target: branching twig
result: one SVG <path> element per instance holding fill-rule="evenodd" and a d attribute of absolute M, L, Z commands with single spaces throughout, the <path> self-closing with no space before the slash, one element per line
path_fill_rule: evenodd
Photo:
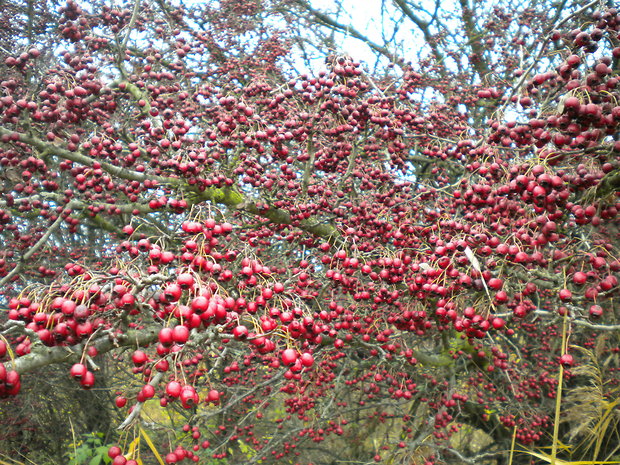
<path fill-rule="evenodd" d="M 23 264 L 31 258 L 33 254 L 37 252 L 47 241 L 51 234 L 58 228 L 65 218 L 60 214 L 58 217 L 45 233 L 20 259 L 13 269 L 5 276 L 0 281 L 0 287 L 4 286 L 8 282 L 21 270 Z M 71 202 L 66 206 L 71 209 Z"/>
<path fill-rule="evenodd" d="M 539 51 L 536 57 L 532 62 L 532 63 L 522 75 L 520 79 L 515 86 L 513 86 L 510 94 L 504 104 L 499 110 L 499 113 L 503 113 L 507 107 L 511 102 L 512 97 L 518 93 L 528 78 L 530 71 L 538 64 L 544 53 L 551 39 L 552 32 L 557 29 L 572 18 L 585 11 L 600 2 L 600 0 L 593 0 L 562 20 L 553 27 L 543 40 Z"/>
<path fill-rule="evenodd" d="M 117 429 L 120 430 L 124 429 L 130 425 L 139 415 L 145 402 L 137 402 L 134 406 L 131 412 L 121 424 Z M 163 377 L 164 373 L 158 371 L 148 384 L 154 387 L 160 382 Z"/>
<path fill-rule="evenodd" d="M 318 22 L 331 29 L 336 30 L 349 35 L 361 41 L 373 50 L 389 59 L 389 60 L 402 66 L 403 61 L 396 56 L 395 53 L 391 53 L 385 46 L 382 46 L 374 42 L 355 29 L 348 25 L 344 25 L 337 22 L 325 14 L 311 7 L 308 2 L 301 0 L 295 0 L 295 2 L 314 16 Z"/>

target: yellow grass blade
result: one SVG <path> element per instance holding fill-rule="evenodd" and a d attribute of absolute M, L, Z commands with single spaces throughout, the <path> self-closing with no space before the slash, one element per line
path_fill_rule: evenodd
<path fill-rule="evenodd" d="M 25 462 L 20 462 L 10 458 L 11 462 L 3 461 L 5 460 L 0 460 L 0 465 L 25 465 Z"/>
<path fill-rule="evenodd" d="M 516 435 L 517 431 L 517 426 L 515 425 L 513 429 L 513 432 L 511 446 L 509 460 L 509 464 L 507 465 L 512 465 L 515 448 Z"/>
<path fill-rule="evenodd" d="M 558 450 L 563 450 L 567 452 L 571 452 L 570 451 L 573 446 L 564 444 L 562 441 L 559 440 L 556 442 L 556 446 Z M 551 445 L 547 446 L 540 446 L 539 449 L 551 449 L 554 447 Z"/>
<path fill-rule="evenodd" d="M 593 428 L 596 433 L 596 441 L 594 455 L 594 459 L 598 458 L 603 441 L 606 436 L 606 433 L 610 423 L 614 418 L 613 413 L 615 410 L 618 403 L 618 399 L 607 404 L 602 417 L 598 424 Z"/>
<path fill-rule="evenodd" d="M 130 443 L 129 447 L 128 454 L 130 458 L 134 458 L 134 456 L 136 449 L 140 447 L 139 446 L 141 436 L 139 435 Z"/>
<path fill-rule="evenodd" d="M 520 452 L 526 453 L 533 456 L 550 463 L 555 459 L 555 463 L 558 465 L 593 465 L 616 464 L 620 464 L 620 462 L 616 461 L 565 461 L 551 455 L 542 453 L 538 453 L 528 450 L 521 450 Z"/>
<path fill-rule="evenodd" d="M 555 402 L 555 412 L 551 458 L 551 465 L 556 465 L 560 463 L 556 460 L 560 418 L 561 404 L 563 384 L 564 367 L 560 362 L 558 377 L 558 384 Z M 562 348 L 560 352 L 562 356 L 566 353 L 567 345 L 566 346 L 567 336 L 567 324 L 568 312 L 566 312 L 563 319 L 562 338 Z"/>

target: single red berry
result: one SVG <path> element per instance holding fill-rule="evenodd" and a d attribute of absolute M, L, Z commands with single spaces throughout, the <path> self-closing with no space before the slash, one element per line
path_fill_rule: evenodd
<path fill-rule="evenodd" d="M 182 325 L 177 325 L 173 330 L 173 334 L 172 334 L 174 342 L 178 344 L 184 344 L 188 341 L 190 332 L 188 328 L 186 326 Z"/>
<path fill-rule="evenodd" d="M 293 349 L 285 349 L 282 353 L 281 358 L 284 365 L 289 366 L 294 364 L 298 357 L 297 351 Z"/>

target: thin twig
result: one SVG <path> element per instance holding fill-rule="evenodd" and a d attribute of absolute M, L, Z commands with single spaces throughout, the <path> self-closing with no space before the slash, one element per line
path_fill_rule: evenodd
<path fill-rule="evenodd" d="M 140 0 L 135 0 L 134 6 L 130 20 L 128 27 L 127 25 L 128 30 L 123 40 L 119 53 L 121 60 L 124 53 L 131 33 L 135 24 L 136 19 L 138 14 L 140 4 Z"/>
<path fill-rule="evenodd" d="M 309 156 L 304 171 L 302 185 L 302 192 L 306 196 L 311 174 L 314 169 L 316 150 L 313 141 L 313 133 L 310 133 L 307 140 L 307 152 Z"/>

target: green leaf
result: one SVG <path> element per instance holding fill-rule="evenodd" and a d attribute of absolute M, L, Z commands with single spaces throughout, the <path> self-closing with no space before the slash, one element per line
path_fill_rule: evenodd
<path fill-rule="evenodd" d="M 102 457 L 101 455 L 97 455 L 93 457 L 89 463 L 89 465 L 98 465 L 101 463 Z"/>
<path fill-rule="evenodd" d="M 82 464 L 84 462 L 91 456 L 90 451 L 91 450 L 82 446 L 76 450 L 75 458 L 75 462 L 78 464 Z"/>

